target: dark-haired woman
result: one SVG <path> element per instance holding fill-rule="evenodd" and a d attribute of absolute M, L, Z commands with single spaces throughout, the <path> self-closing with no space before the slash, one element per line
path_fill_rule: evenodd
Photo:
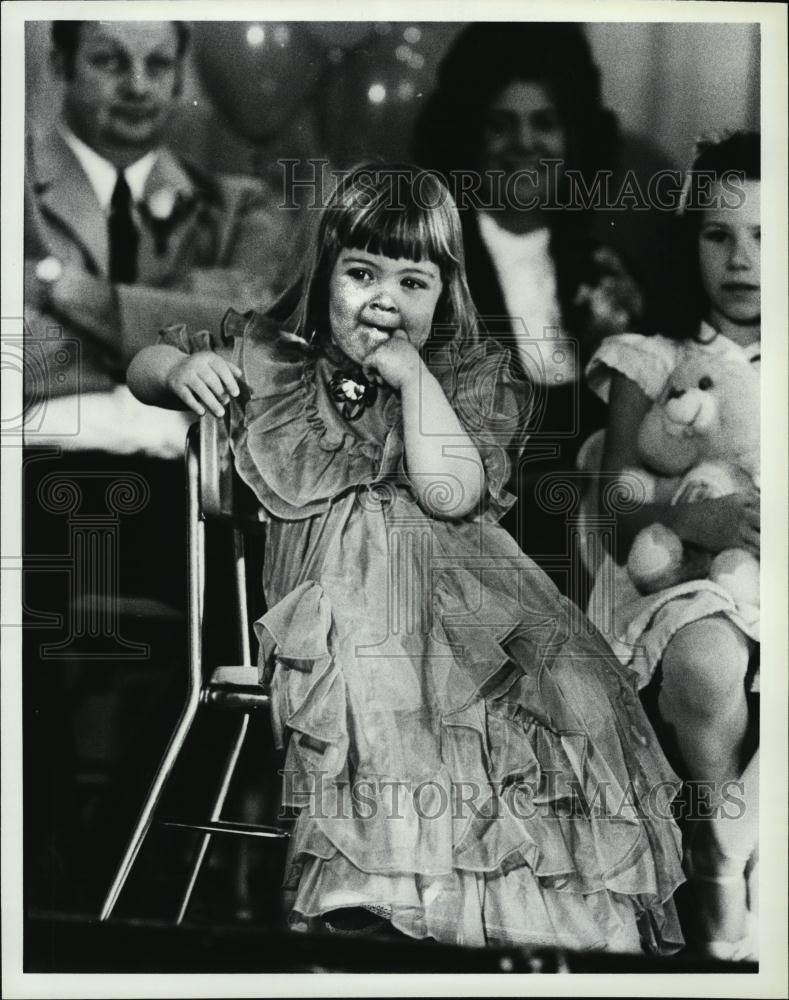
<path fill-rule="evenodd" d="M 437 87 L 418 122 L 415 143 L 417 161 L 445 177 L 460 209 L 470 290 L 484 326 L 499 339 L 507 335 L 533 387 L 527 419 L 530 440 L 512 480 L 518 501 L 504 524 L 564 592 L 584 602 L 583 574 L 570 546 L 566 505 L 556 503 L 558 482 L 571 475 L 580 443 L 605 421 L 605 408 L 580 380 L 583 368 L 604 336 L 638 328 L 643 305 L 640 290 L 616 253 L 592 238 L 595 198 L 603 198 L 605 174 L 615 163 L 618 135 L 616 117 L 602 103 L 599 72 L 581 25 L 569 23 L 479 23 L 464 28 L 441 65 Z"/>

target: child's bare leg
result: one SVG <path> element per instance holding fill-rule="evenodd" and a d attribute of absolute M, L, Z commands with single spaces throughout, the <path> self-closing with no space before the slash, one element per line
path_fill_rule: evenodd
<path fill-rule="evenodd" d="M 674 728 L 679 749 L 690 777 L 697 780 L 720 782 L 739 777 L 742 767 L 740 757 L 747 724 L 747 706 L 744 684 L 750 653 L 750 642 L 739 629 L 723 617 L 711 617 L 688 625 L 677 632 L 666 648 L 662 662 L 663 681 L 658 702 L 661 717 Z"/>
<path fill-rule="evenodd" d="M 758 763 L 751 764 L 740 777 L 740 760 L 747 722 L 747 705 L 743 683 L 750 654 L 749 640 L 723 617 L 706 619 L 680 630 L 668 646 L 663 661 L 663 682 L 658 703 L 663 718 L 673 726 L 680 752 L 691 778 L 714 783 L 711 802 L 713 819 L 692 822 L 686 864 L 687 876 L 693 881 L 700 940 L 717 943 L 709 949 L 723 957 L 743 957 L 727 953 L 727 943 L 739 942 L 746 936 L 747 888 L 743 870 L 755 846 L 758 812 Z M 732 803 L 724 802 L 726 781 L 741 780 L 742 788 L 731 786 L 728 793 Z M 733 804 L 733 796 L 745 804 L 740 818 L 728 818 L 738 811 Z"/>
<path fill-rule="evenodd" d="M 756 942 L 745 941 L 748 933 L 747 910 L 756 916 L 757 900 L 749 896 L 749 884 L 746 877 L 746 865 L 756 853 L 758 842 L 758 751 L 728 796 L 728 801 L 708 820 L 694 824 L 690 847 L 686 854 L 687 875 L 693 883 L 697 911 L 696 916 L 702 942 L 718 942 L 717 954 L 721 957 L 752 957 L 748 954 L 728 954 L 724 944 L 744 942 L 751 950 Z"/>
<path fill-rule="evenodd" d="M 728 801 L 710 822 L 711 834 L 715 846 L 722 856 L 740 862 L 747 862 L 757 849 L 758 840 L 759 790 L 759 753 L 758 748 L 740 776 L 732 787 L 728 796 Z"/>

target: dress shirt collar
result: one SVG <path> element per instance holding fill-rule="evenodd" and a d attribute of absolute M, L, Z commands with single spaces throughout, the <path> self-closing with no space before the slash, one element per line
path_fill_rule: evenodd
<path fill-rule="evenodd" d="M 480 233 L 489 251 L 495 256 L 501 256 L 507 259 L 529 257 L 550 257 L 550 230 L 546 226 L 520 234 L 511 232 L 500 225 L 494 215 L 484 212 L 479 212 Z"/>
<path fill-rule="evenodd" d="M 65 125 L 61 125 L 60 129 L 64 140 L 77 158 L 89 180 L 103 211 L 108 212 L 118 173 L 115 167 L 80 139 Z M 153 150 L 128 167 L 123 172 L 135 203 L 142 200 L 146 182 L 159 154 L 159 150 Z"/>
<path fill-rule="evenodd" d="M 759 360 L 761 353 L 761 343 L 760 338 L 744 345 L 720 333 L 706 320 L 701 320 L 697 341 L 703 344 L 722 343 L 727 347 L 743 352 L 749 360 Z"/>

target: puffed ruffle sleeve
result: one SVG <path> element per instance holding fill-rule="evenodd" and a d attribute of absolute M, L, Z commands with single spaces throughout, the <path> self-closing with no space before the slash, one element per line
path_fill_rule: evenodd
<path fill-rule="evenodd" d="M 230 311 L 223 322 L 222 341 L 235 344 L 233 359 L 242 371 L 242 395 L 230 403 L 230 432 L 237 470 L 269 513 L 283 520 L 301 520 L 326 511 L 335 497 L 397 473 L 403 442 L 393 411 L 390 432 L 382 443 L 363 440 L 345 423 L 329 399 L 315 359 L 302 342 L 281 330 L 272 320 L 254 312 L 243 314 Z"/>
<path fill-rule="evenodd" d="M 615 372 L 619 372 L 637 384 L 649 399 L 654 400 L 658 398 L 669 376 L 679 361 L 682 348 L 680 343 L 659 335 L 646 336 L 633 333 L 625 333 L 605 338 L 589 362 L 585 373 L 589 386 L 604 402 L 608 403 L 612 378 Z"/>
<path fill-rule="evenodd" d="M 504 487 L 510 478 L 512 456 L 518 454 L 525 443 L 532 394 L 529 382 L 511 366 L 511 353 L 492 338 L 486 337 L 477 342 L 466 344 L 451 343 L 427 352 L 426 363 L 435 376 L 461 424 L 478 451 L 485 470 L 486 490 L 481 513 L 486 520 L 498 521 L 517 499 Z"/>
<path fill-rule="evenodd" d="M 209 350 L 216 350 L 217 344 L 213 335 L 207 330 L 189 331 L 185 323 L 180 323 L 168 326 L 159 331 L 158 344 L 174 347 L 186 354 L 191 354 Z"/>

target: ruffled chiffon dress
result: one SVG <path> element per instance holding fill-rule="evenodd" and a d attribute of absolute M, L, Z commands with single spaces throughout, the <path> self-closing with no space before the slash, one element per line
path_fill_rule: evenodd
<path fill-rule="evenodd" d="M 379 396 L 382 435 L 373 441 L 340 416 L 325 387 L 332 370 L 325 358 L 311 356 L 259 314 L 229 312 L 221 334 L 243 372 L 241 397 L 231 403 L 231 437 L 238 472 L 256 494 L 268 524 L 263 585 L 269 610 L 256 624 L 262 679 L 271 686 L 275 737 L 286 750 L 283 801 L 298 810 L 285 877 L 296 921 L 346 907 L 367 907 L 412 937 L 469 945 L 500 943 L 670 953 L 683 945 L 671 895 L 682 881 L 679 835 L 669 810 L 679 786 L 639 705 L 632 674 L 619 664 L 602 638 L 496 522 L 514 499 L 503 491 L 509 470 L 504 444 L 518 421 L 519 384 L 508 374 L 508 356 L 489 340 L 460 351 L 450 344 L 431 352 L 427 361 L 483 458 L 486 474 L 484 510 L 457 520 L 436 520 L 421 511 L 405 474 L 399 396 Z M 188 352 L 210 346 L 210 337 L 173 326 L 163 340 Z"/>

